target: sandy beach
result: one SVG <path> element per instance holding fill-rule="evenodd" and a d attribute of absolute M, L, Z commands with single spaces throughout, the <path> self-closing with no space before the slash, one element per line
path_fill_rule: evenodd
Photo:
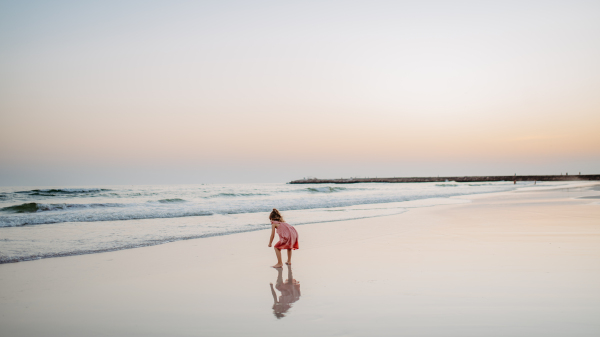
<path fill-rule="evenodd" d="M 300 250 L 295 252 L 292 269 L 276 270 L 268 267 L 275 262 L 272 248 L 267 248 L 269 230 L 175 242 L 156 246 L 96 254 L 46 259 L 0 265 L 0 336 L 414 336 L 600 336 L 600 198 L 600 189 L 589 182 L 573 184 L 571 188 L 552 188 L 532 191 L 527 188 L 509 192 L 457 197 L 472 202 L 412 209 L 404 214 L 367 219 L 311 224 L 297 227 L 300 237 Z M 299 284 L 284 283 L 291 275 Z M 279 303 L 274 304 L 273 291 Z"/>
<path fill-rule="evenodd" d="M 0 303 L 0 337 L 163 337 L 198 336 L 217 337 L 600 337 L 600 66 L 600 1 L 128 1 L 30 1 L 0 0 Z M 272 268 L 279 261 L 270 245 L 270 214 L 279 212 L 299 233 L 299 250 L 294 251 L 292 265 Z M 278 230 L 293 243 L 294 231 L 285 225 Z"/>

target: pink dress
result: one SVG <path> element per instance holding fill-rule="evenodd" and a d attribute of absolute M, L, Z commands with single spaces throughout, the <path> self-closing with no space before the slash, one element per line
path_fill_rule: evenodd
<path fill-rule="evenodd" d="M 298 234 L 294 227 L 285 222 L 271 221 L 272 224 L 278 224 L 277 231 L 279 238 L 279 242 L 276 243 L 274 247 L 281 250 L 284 249 L 295 249 L 293 250 L 299 249 L 298 238 Z"/>

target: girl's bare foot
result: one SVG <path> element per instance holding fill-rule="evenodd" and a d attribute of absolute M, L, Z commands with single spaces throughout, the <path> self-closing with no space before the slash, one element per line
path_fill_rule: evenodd
<path fill-rule="evenodd" d="M 293 263 L 289 262 L 284 263 L 287 265 L 291 265 Z"/>
<path fill-rule="evenodd" d="M 275 264 L 277 265 L 273 265 L 272 268 L 282 268 L 283 265 L 281 264 Z"/>

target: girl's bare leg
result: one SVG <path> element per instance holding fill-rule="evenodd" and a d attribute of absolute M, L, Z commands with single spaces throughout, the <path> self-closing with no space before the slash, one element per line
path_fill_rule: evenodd
<path fill-rule="evenodd" d="M 274 248 L 275 250 L 278 261 L 276 265 L 272 266 L 274 268 L 281 268 L 283 265 L 281 255 L 281 250 L 277 248 Z"/>
<path fill-rule="evenodd" d="M 288 259 L 286 263 L 287 265 L 291 265 L 292 251 L 292 249 L 287 249 L 287 255 Z"/>

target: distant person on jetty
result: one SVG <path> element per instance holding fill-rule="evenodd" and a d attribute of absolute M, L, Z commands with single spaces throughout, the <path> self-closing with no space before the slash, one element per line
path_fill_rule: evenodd
<path fill-rule="evenodd" d="M 272 226 L 272 230 L 268 246 L 271 247 L 276 231 L 279 237 L 279 242 L 276 243 L 274 247 L 277 258 L 277 264 L 272 266 L 274 268 L 282 268 L 283 265 L 281 255 L 281 250 L 286 248 L 288 259 L 286 264 L 291 266 L 292 249 L 299 249 L 298 238 L 298 234 L 294 227 L 285 222 L 282 216 L 278 210 L 274 208 L 270 214 L 269 217 Z"/>

